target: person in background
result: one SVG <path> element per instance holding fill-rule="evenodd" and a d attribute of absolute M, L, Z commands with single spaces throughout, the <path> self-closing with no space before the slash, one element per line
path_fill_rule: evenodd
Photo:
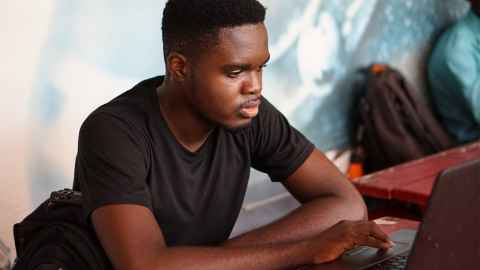
<path fill-rule="evenodd" d="M 441 120 L 449 132 L 459 144 L 470 142 L 480 138 L 480 0 L 468 0 L 471 4 L 471 8 L 467 14 L 444 33 L 443 33 L 434 49 L 428 64 L 428 73 L 429 83 L 434 104 Z"/>
<path fill-rule="evenodd" d="M 297 130 L 290 125 L 285 117 L 262 96 L 262 72 L 269 58 L 267 29 L 264 24 L 265 7 L 256 0 L 169 0 L 165 7 L 162 22 L 166 75 L 148 79 L 94 111 L 81 126 L 75 169 L 74 188 L 83 192 L 85 217 L 90 220 L 103 247 L 116 270 L 191 269 L 285 269 L 331 261 L 358 244 L 387 249 L 393 245 L 375 223 L 367 220 L 366 208 L 361 196 L 345 176 Z M 302 205 L 282 219 L 234 238 L 228 239 L 239 213 L 247 186 L 250 167 L 266 172 L 272 180 L 281 182 Z"/>

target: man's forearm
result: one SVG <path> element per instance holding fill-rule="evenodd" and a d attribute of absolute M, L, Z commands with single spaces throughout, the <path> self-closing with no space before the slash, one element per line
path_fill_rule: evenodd
<path fill-rule="evenodd" d="M 164 248 L 156 254 L 162 254 L 157 257 L 148 265 L 137 265 L 119 269 L 130 270 L 140 269 L 144 270 L 173 269 L 203 269 L 207 270 L 222 269 L 236 269 L 240 270 L 255 269 L 290 269 L 304 265 L 311 264 L 314 256 L 307 240 L 300 242 L 284 244 L 266 245 L 259 247 L 180 247 Z"/>
<path fill-rule="evenodd" d="M 285 243 L 299 241 L 310 238 L 318 234 L 342 220 L 354 220 L 367 219 L 367 214 L 364 202 L 360 198 L 346 199 L 334 196 L 329 196 L 316 199 L 310 202 L 304 204 L 286 216 L 277 221 L 265 226 L 231 239 L 224 243 L 225 246 L 247 246 L 280 243 Z"/>

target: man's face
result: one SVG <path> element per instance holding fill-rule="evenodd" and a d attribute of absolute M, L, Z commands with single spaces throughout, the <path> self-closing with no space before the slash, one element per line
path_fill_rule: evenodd
<path fill-rule="evenodd" d="M 218 38 L 218 45 L 197 56 L 192 66 L 189 78 L 189 91 L 188 95 L 191 103 L 202 116 L 212 123 L 217 124 L 233 129 L 248 125 L 258 112 L 262 87 L 262 70 L 269 58 L 267 31 L 263 23 L 252 25 L 252 24 L 230 28 L 221 29 Z"/>

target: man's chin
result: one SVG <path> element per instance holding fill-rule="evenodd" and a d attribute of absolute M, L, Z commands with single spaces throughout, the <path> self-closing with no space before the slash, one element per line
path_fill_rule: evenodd
<path fill-rule="evenodd" d="M 252 121 L 251 119 L 243 121 L 240 123 L 236 123 L 233 125 L 221 125 L 228 131 L 234 133 L 242 130 L 249 127 L 251 125 Z"/>

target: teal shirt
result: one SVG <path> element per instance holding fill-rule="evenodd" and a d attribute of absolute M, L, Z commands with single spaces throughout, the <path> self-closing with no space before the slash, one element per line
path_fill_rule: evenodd
<path fill-rule="evenodd" d="M 428 75 L 434 103 L 442 121 L 452 136 L 460 143 L 465 143 L 480 138 L 480 17 L 471 10 L 467 15 L 442 35 L 435 48 L 429 62 Z"/>

